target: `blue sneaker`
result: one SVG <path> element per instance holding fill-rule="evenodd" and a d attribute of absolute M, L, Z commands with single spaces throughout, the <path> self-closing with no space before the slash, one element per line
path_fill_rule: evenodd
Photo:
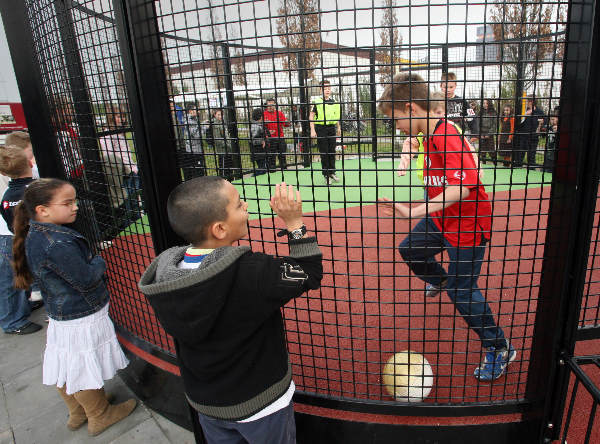
<path fill-rule="evenodd" d="M 489 347 L 479 368 L 475 369 L 474 376 L 481 381 L 492 381 L 498 379 L 503 375 L 508 364 L 516 358 L 517 352 L 511 344 L 508 344 L 508 348 L 498 349 L 494 347 Z"/>
<path fill-rule="evenodd" d="M 427 283 L 425 287 L 425 296 L 429 298 L 437 296 L 443 289 L 445 289 L 447 282 L 445 279 L 439 286 Z"/>

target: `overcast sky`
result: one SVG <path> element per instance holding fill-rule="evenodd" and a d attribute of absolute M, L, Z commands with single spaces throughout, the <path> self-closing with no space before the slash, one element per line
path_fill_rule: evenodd
<path fill-rule="evenodd" d="M 20 102 L 18 90 L 7 41 L 5 35 L 1 17 L 0 18 L 0 102 Z"/>
<path fill-rule="evenodd" d="M 203 39 L 210 39 L 210 16 L 224 30 L 225 26 L 242 36 L 245 44 L 257 44 L 261 46 L 281 46 L 279 39 L 269 37 L 276 32 L 276 23 L 277 11 L 284 0 L 235 1 L 231 0 L 212 0 L 208 2 L 198 2 L 198 0 L 172 0 L 159 2 L 159 12 L 163 17 L 161 24 L 164 32 L 174 32 L 181 36 L 198 38 L 202 32 Z M 477 27 L 484 23 L 485 15 L 489 16 L 490 2 L 481 1 L 449 0 L 448 4 L 443 0 L 397 0 L 398 6 L 395 10 L 404 43 L 418 44 L 474 41 Z M 320 0 L 322 37 L 325 41 L 352 46 L 367 46 L 380 43 L 379 32 L 383 15 L 383 0 Z M 201 3 L 207 6 L 197 8 Z"/>

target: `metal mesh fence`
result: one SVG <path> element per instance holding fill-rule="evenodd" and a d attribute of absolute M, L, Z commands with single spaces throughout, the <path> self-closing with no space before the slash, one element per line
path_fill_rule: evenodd
<path fill-rule="evenodd" d="M 324 254 L 326 275 L 321 289 L 289 304 L 284 311 L 295 382 L 301 391 L 355 399 L 386 400 L 388 395 L 382 381 L 382 369 L 392 354 L 408 349 L 425 355 L 434 368 L 435 390 L 428 400 L 437 403 L 514 401 L 524 397 L 541 267 L 556 127 L 550 120 L 558 104 L 561 67 L 559 41 L 564 38 L 559 3 L 548 4 L 554 18 L 536 22 L 549 34 L 542 39 L 527 39 L 521 43 L 522 59 L 516 60 L 515 40 L 498 41 L 488 29 L 480 44 L 448 44 L 450 33 L 437 45 L 429 34 L 437 23 L 382 25 L 380 20 L 391 11 L 377 6 L 346 12 L 366 24 L 364 28 L 342 16 L 347 13 L 321 1 L 314 10 L 307 2 L 284 2 L 278 7 L 257 8 L 244 3 L 203 9 L 161 2 L 158 11 L 171 99 L 181 115 L 175 117 L 181 151 L 188 151 L 193 132 L 184 114 L 201 115 L 190 123 L 201 128 L 197 143 L 205 153 L 199 174 L 219 174 L 232 179 L 251 208 L 249 243 L 256 249 L 281 254 L 285 252 L 274 240 L 274 221 L 266 204 L 271 186 L 281 179 L 302 189 L 311 229 L 315 231 Z M 493 207 L 493 232 L 478 282 L 495 318 L 519 354 L 503 381 L 493 386 L 479 382 L 471 376 L 485 355 L 481 343 L 444 293 L 433 300 L 425 297 L 425 284 L 412 273 L 397 248 L 418 218 L 396 224 L 376 211 L 374 203 L 382 194 L 396 201 L 422 201 L 424 189 L 413 160 L 405 177 L 395 175 L 406 139 L 376 107 L 375 101 L 398 71 L 421 75 L 431 92 L 441 91 L 441 73 L 455 72 L 458 97 L 463 96 L 467 101 L 437 97 L 477 148 L 483 179 Z M 320 137 L 311 136 L 310 119 L 324 79 L 331 82 L 334 100 L 341 105 L 333 169 L 340 182 L 325 176 L 329 160 L 319 152 Z M 252 110 L 257 110 L 258 122 L 272 132 L 263 147 L 251 147 Z M 538 120 L 531 126 L 526 96 L 536 96 Z M 490 26 L 489 16 L 479 10 L 480 27 Z M 361 37 L 384 46 L 359 46 Z M 328 39 L 315 30 L 330 25 Z M 465 18 L 454 27 L 467 34 Z M 443 254 L 441 261 L 446 268 L 453 259 Z M 393 9 L 399 18 L 408 8 Z M 387 33 L 396 43 L 378 37 Z M 522 167 L 525 157 L 530 168 Z"/>
<path fill-rule="evenodd" d="M 556 147 L 566 2 L 496 3 L 419 4 L 406 7 L 390 2 L 373 2 L 364 7 L 343 8 L 334 2 L 285 0 L 280 2 L 229 2 L 217 6 L 188 1 L 154 1 L 160 34 L 174 138 L 182 180 L 204 175 L 221 175 L 231 180 L 249 206 L 249 237 L 241 242 L 266 253 L 286 254 L 288 248 L 275 240 L 278 223 L 268 204 L 273 185 L 283 180 L 301 189 L 307 227 L 316 234 L 324 256 L 325 275 L 320 289 L 290 302 L 283 310 L 294 379 L 298 390 L 307 394 L 386 403 L 392 400 L 383 378 L 383 368 L 393 354 L 406 350 L 426 356 L 435 380 L 426 402 L 437 405 L 518 403 L 526 399 L 526 393 Z M 139 276 L 154 255 L 139 182 L 130 114 L 111 1 L 79 2 L 63 9 L 50 0 L 28 2 L 45 91 L 57 115 L 56 129 L 65 172 L 84 197 L 88 220 L 97 220 L 99 225 L 82 227 L 99 247 L 113 242 L 101 252 L 108 262 L 114 321 L 135 336 L 172 355 L 175 349 L 135 287 Z M 426 252 L 452 274 L 454 288 L 429 298 L 426 283 L 415 275 L 417 240 L 411 233 L 419 221 L 417 207 L 432 211 L 438 188 L 452 177 L 434 173 L 429 158 L 419 165 L 419 142 L 396 129 L 394 121 L 377 108 L 377 101 L 397 73 L 419 74 L 410 88 L 426 85 L 425 108 L 457 123 L 439 130 L 437 139 L 458 161 L 450 170 L 460 182 L 470 177 L 469 190 L 479 190 L 469 211 L 484 212 L 489 201 L 490 240 L 456 248 L 457 241 L 440 238 Z M 472 377 L 490 346 L 498 347 L 504 336 L 517 353 L 503 377 L 492 384 Z M 323 79 L 331 83 L 333 101 L 341 106 L 331 125 L 317 124 Z M 384 214 L 375 203 L 382 196 L 413 207 L 414 215 L 395 219 Z M 410 113 L 399 126 L 420 127 L 423 119 Z M 424 146 L 434 136 L 436 119 L 423 130 Z M 451 221 L 469 214 L 459 212 L 441 216 Z M 455 289 L 468 299 L 454 304 Z M 80 84 L 75 83 L 77 65 L 83 67 Z M 518 24 L 527 25 L 523 35 L 514 34 Z M 435 229 L 429 226 L 422 232 L 430 238 Z M 397 96 L 395 106 L 408 104 Z"/>
<path fill-rule="evenodd" d="M 600 292 L 598 286 L 599 282 L 597 276 L 596 271 L 599 267 L 598 260 L 599 224 L 598 217 L 598 206 L 595 210 L 593 233 L 588 258 L 588 266 L 586 270 L 586 279 L 580 316 L 580 328 L 600 327 Z"/>
<path fill-rule="evenodd" d="M 106 260 L 109 290 L 111 294 L 111 315 L 116 325 L 142 339 L 173 353 L 172 342 L 161 329 L 146 301 L 137 290 L 137 283 L 141 273 L 155 255 L 151 238 L 143 234 L 149 231 L 148 222 L 144 216 L 144 201 L 139 181 L 135 142 L 130 125 L 130 115 L 111 2 L 78 2 L 75 6 L 51 1 L 30 1 L 28 7 L 39 65 L 42 69 L 43 87 L 54 116 L 53 126 L 56 136 L 64 175 L 76 188 L 80 203 L 79 215 L 74 228 L 84 233 L 94 248 Z"/>

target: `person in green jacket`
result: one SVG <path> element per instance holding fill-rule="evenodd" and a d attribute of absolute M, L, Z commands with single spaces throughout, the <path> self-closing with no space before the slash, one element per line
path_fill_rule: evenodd
<path fill-rule="evenodd" d="M 315 100 L 309 116 L 311 132 L 311 137 L 316 138 L 322 162 L 322 173 L 327 184 L 341 181 L 336 174 L 335 164 L 336 156 L 335 148 L 336 146 L 336 137 L 341 135 L 340 119 L 341 115 L 341 105 L 334 100 L 331 96 L 331 85 L 329 80 L 322 80 L 320 84 L 322 91 L 322 96 Z"/>

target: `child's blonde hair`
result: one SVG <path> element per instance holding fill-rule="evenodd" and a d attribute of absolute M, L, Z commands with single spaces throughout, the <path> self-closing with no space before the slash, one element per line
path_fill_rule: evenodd
<path fill-rule="evenodd" d="M 456 74 L 453 72 L 449 72 L 445 73 L 442 73 L 441 78 L 441 82 L 456 82 L 457 78 Z"/>
<path fill-rule="evenodd" d="M 378 109 L 385 114 L 389 114 L 393 108 L 397 108 L 403 103 L 414 103 L 426 111 L 430 109 L 430 95 L 428 85 L 422 77 L 416 74 L 404 73 L 399 73 L 393 77 L 392 82 L 386 86 L 382 94 L 378 100 Z"/>
<path fill-rule="evenodd" d="M 446 104 L 445 95 L 440 91 L 436 91 L 431 94 L 430 106 L 430 110 L 433 112 L 440 110 L 444 115 L 446 111 Z"/>
<path fill-rule="evenodd" d="M 22 131 L 14 131 L 7 135 L 5 139 L 5 146 L 12 146 L 24 149 L 28 148 L 31 144 L 29 133 Z"/>
<path fill-rule="evenodd" d="M 0 148 L 0 173 L 14 179 L 26 174 L 30 168 L 29 160 L 24 150 L 17 146 L 5 146 Z"/>

